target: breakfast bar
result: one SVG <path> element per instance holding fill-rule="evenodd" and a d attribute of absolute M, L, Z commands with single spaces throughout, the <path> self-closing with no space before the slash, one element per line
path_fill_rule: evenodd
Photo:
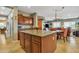
<path fill-rule="evenodd" d="M 20 34 L 19 38 L 21 47 L 26 51 L 24 52 L 31 53 L 53 53 L 56 49 L 56 32 L 55 31 L 51 31 L 37 30 L 21 30 L 23 31 L 19 31 L 19 36 Z"/>

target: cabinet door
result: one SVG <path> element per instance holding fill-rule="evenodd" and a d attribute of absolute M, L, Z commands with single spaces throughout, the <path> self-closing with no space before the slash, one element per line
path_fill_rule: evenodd
<path fill-rule="evenodd" d="M 55 44 L 55 48 L 57 44 L 57 34 L 55 32 L 53 35 L 53 43 Z"/>
<path fill-rule="evenodd" d="M 29 19 L 29 24 L 32 24 L 32 18 Z"/>
<path fill-rule="evenodd" d="M 25 35 L 25 49 L 23 49 L 27 52 L 31 52 L 31 40 L 30 37 L 31 39 L 30 35 L 26 34 Z"/>
<path fill-rule="evenodd" d="M 25 42 L 24 37 L 24 33 L 20 32 L 19 32 L 20 44 L 22 47 L 23 49 L 24 47 L 24 40 Z"/>
<path fill-rule="evenodd" d="M 45 37 L 42 37 L 41 41 L 42 39 L 41 45 L 42 43 L 42 52 L 45 53 L 51 53 L 55 51 L 56 49 L 57 44 L 56 46 L 57 42 L 56 44 L 56 38 L 55 34 L 52 34 Z"/>
<path fill-rule="evenodd" d="M 31 25 L 32 23 L 32 18 L 26 17 L 24 17 L 25 24 L 27 24 Z"/>
<path fill-rule="evenodd" d="M 35 53 L 40 53 L 40 43 L 34 42 L 32 42 L 32 52 Z"/>
<path fill-rule="evenodd" d="M 24 22 L 24 17 L 22 15 L 18 15 L 18 24 L 23 24 Z"/>
<path fill-rule="evenodd" d="M 24 17 L 24 23 L 27 24 L 28 24 L 28 17 Z"/>

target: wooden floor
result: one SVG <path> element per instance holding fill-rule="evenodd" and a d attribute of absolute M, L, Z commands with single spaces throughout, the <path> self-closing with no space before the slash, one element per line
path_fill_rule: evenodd
<path fill-rule="evenodd" d="M 56 53 L 79 53 L 79 37 L 70 37 L 67 39 L 69 40 L 64 43 L 64 41 L 60 39 L 60 40 L 57 41 L 57 48 L 55 52 Z"/>
<path fill-rule="evenodd" d="M 55 52 L 56 53 L 79 53 L 79 38 L 78 37 L 74 38 L 76 37 L 70 37 L 67 39 L 69 40 L 64 43 L 64 41 L 60 39 L 61 40 L 57 40 L 57 48 Z M 25 53 L 25 51 L 21 48 L 20 43 L 18 40 L 6 39 L 6 43 L 4 44 L 0 44 L 0 53 Z"/>
<path fill-rule="evenodd" d="M 21 48 L 20 43 L 18 40 L 13 40 L 9 38 L 7 39 L 6 40 L 5 44 L 0 44 L 0 53 L 25 53 L 25 51 Z"/>

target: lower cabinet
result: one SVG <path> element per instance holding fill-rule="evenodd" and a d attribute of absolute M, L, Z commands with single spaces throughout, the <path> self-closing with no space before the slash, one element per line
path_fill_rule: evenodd
<path fill-rule="evenodd" d="M 24 44 L 25 42 L 24 37 L 24 33 L 20 32 L 19 31 L 19 35 L 20 43 L 21 47 L 24 48 Z"/>
<path fill-rule="evenodd" d="M 24 39 L 25 37 L 25 41 L 24 45 L 25 43 L 25 48 L 24 49 L 27 53 L 31 52 L 31 38 L 30 40 L 31 36 L 26 34 L 25 33 Z"/>
<path fill-rule="evenodd" d="M 40 43 L 36 42 L 32 42 L 32 52 L 35 53 L 40 53 Z"/>
<path fill-rule="evenodd" d="M 25 45 L 24 49 L 28 54 L 30 52 L 35 53 L 39 53 L 40 51 L 40 41 L 39 37 L 28 35 L 30 34 L 25 34 L 24 37 L 25 41 L 24 45 Z M 39 39 L 39 40 L 38 41 L 38 39 Z"/>
<path fill-rule="evenodd" d="M 47 53 L 54 52 L 56 49 L 56 34 L 53 34 L 43 37 L 32 35 L 20 32 L 20 43 L 23 48 L 25 51 L 25 52 L 30 53 Z"/>
<path fill-rule="evenodd" d="M 52 34 L 45 37 L 42 37 L 41 40 L 41 46 L 42 44 L 41 48 L 41 52 L 44 53 L 53 53 L 56 49 L 56 41 L 55 36 L 56 38 L 55 34 Z"/>
<path fill-rule="evenodd" d="M 41 52 L 40 48 L 41 48 L 40 42 L 41 44 L 40 40 L 41 42 L 41 38 L 37 36 L 32 36 L 32 51 L 33 53 L 37 53 Z"/>

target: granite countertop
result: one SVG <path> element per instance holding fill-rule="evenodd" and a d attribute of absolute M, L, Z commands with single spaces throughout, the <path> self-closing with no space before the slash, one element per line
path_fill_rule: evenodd
<path fill-rule="evenodd" d="M 38 30 L 23 30 L 19 32 L 22 32 L 32 35 L 43 37 L 51 34 L 56 33 L 56 31 L 50 31 Z"/>

